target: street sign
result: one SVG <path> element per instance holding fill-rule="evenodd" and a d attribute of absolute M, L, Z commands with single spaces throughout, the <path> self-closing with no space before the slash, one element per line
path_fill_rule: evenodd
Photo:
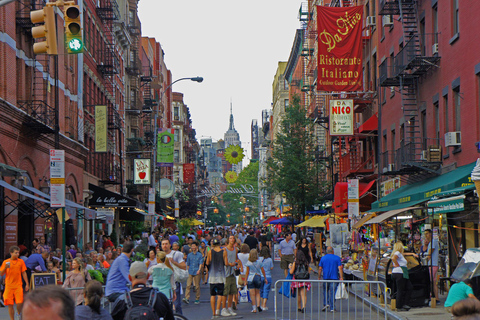
<path fill-rule="evenodd" d="M 65 207 L 65 150 L 60 150 L 50 149 L 50 195 L 51 207 Z"/>

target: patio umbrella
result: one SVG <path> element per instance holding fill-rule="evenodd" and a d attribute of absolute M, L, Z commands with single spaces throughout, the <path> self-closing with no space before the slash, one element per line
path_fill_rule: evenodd
<path fill-rule="evenodd" d="M 300 221 L 289 218 L 285 217 L 285 218 L 278 219 L 270 222 L 270 224 L 290 225 L 298 224 L 299 222 Z"/>
<path fill-rule="evenodd" d="M 315 216 L 295 226 L 298 227 L 313 227 L 311 228 L 320 227 L 325 227 L 325 223 L 324 222 L 328 217 L 328 215 L 324 215 L 326 216 Z"/>
<path fill-rule="evenodd" d="M 195 226 L 204 225 L 204 223 L 196 219 L 193 220 L 193 225 Z"/>
<path fill-rule="evenodd" d="M 278 217 L 272 216 L 274 217 L 270 217 L 263 222 L 263 224 L 268 224 L 272 221 L 280 219 Z"/>

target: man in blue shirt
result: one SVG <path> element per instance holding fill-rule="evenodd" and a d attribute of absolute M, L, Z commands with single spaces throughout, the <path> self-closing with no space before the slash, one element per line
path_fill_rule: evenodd
<path fill-rule="evenodd" d="M 203 258 L 202 254 L 198 250 L 198 241 L 194 241 L 190 244 L 190 248 L 191 252 L 187 256 L 186 264 L 189 275 L 186 288 L 185 295 L 183 301 L 188 304 L 189 303 L 190 291 L 193 282 L 194 289 L 196 296 L 195 304 L 199 304 L 200 294 L 200 279 L 202 275 L 201 272 L 201 266 L 203 262 Z"/>
<path fill-rule="evenodd" d="M 40 267 L 42 272 L 47 272 L 47 267 L 46 269 L 45 261 L 48 257 L 49 253 L 47 251 L 43 251 L 42 254 L 37 253 L 31 254 L 25 262 L 27 269 L 26 274 L 27 272 L 27 277 L 30 282 L 32 271 L 35 272 L 36 267 Z"/>
<path fill-rule="evenodd" d="M 296 250 L 295 242 L 293 241 L 291 232 L 287 232 L 285 235 L 285 239 L 280 242 L 279 247 L 278 253 L 281 259 L 280 266 L 284 271 L 285 277 L 286 277 L 289 269 L 289 265 L 294 262 L 294 258 L 296 255 L 297 248 Z"/>
<path fill-rule="evenodd" d="M 108 273 L 105 294 L 110 302 L 114 302 L 119 297 L 123 299 L 124 294 L 128 289 L 126 284 L 130 284 L 129 276 L 130 262 L 130 258 L 132 254 L 134 246 L 133 242 L 125 242 L 123 246 L 122 253 L 120 256 L 116 258 L 112 264 Z"/>
<path fill-rule="evenodd" d="M 326 251 L 327 254 L 321 258 L 319 265 L 318 275 L 318 279 L 321 280 L 323 272 L 323 280 L 343 280 L 343 268 L 340 257 L 333 254 L 334 252 L 333 248 L 329 246 Z M 335 312 L 335 295 L 337 284 L 333 282 L 323 283 L 323 306 L 322 311 L 328 311 L 329 306 L 331 312 Z"/>

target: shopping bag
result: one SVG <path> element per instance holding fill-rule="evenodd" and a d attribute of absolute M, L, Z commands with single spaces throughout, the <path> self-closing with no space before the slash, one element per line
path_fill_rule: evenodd
<path fill-rule="evenodd" d="M 295 297 L 292 293 L 291 290 L 291 282 L 283 282 L 283 283 L 279 290 L 279 294 L 283 294 L 285 297 L 290 298 L 290 296 Z M 293 275 L 289 273 L 288 274 L 286 278 L 288 280 L 289 280 L 293 279 Z"/>
<path fill-rule="evenodd" d="M 251 301 L 249 291 L 247 288 L 247 286 L 244 287 L 244 288 L 239 291 L 239 302 L 242 303 L 250 303 Z"/>
<path fill-rule="evenodd" d="M 346 289 L 346 287 L 344 283 L 340 283 L 337 288 L 335 296 L 335 299 L 348 299 L 348 293 Z"/>

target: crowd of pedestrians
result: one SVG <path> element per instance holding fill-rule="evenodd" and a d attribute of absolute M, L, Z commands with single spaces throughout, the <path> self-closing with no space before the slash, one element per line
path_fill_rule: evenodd
<path fill-rule="evenodd" d="M 47 246 L 43 238 L 32 242 L 33 248 L 30 252 L 26 247 L 11 247 L 9 258 L 5 260 L 0 268 L 0 274 L 5 276 L 4 304 L 8 307 L 11 320 L 15 317 L 14 303 L 18 314 L 22 313 L 23 295 L 28 290 L 31 273 L 56 273 L 59 284 L 55 288 L 41 287 L 34 289 L 35 294 L 26 295 L 29 304 L 23 311 L 32 310 L 54 309 L 58 307 L 55 301 L 66 305 L 66 298 L 60 288 L 65 289 L 70 300 L 68 306 L 72 305 L 75 310 L 75 319 L 126 319 L 138 303 L 151 304 L 157 318 L 173 319 L 173 314 L 183 314 L 182 304 L 200 304 L 202 286 L 208 285 L 210 295 L 209 299 L 213 318 L 235 316 L 239 307 L 240 291 L 249 292 L 252 314 L 268 310 L 267 303 L 272 286 L 273 260 L 273 235 L 267 228 L 257 227 L 245 228 L 220 227 L 212 229 L 197 229 L 182 237 L 169 230 L 155 230 L 142 240 L 131 241 L 128 237 L 117 248 L 109 237 L 100 234 L 94 244 L 87 244 L 84 251 L 72 245 L 66 249 L 66 278 L 62 280 L 62 253 Z M 296 235 L 286 231 L 280 245 L 281 269 L 295 278 L 299 276 L 299 270 L 309 273 L 309 263 L 314 259 L 309 239 L 301 238 L 295 243 Z M 293 289 L 300 295 L 298 309 L 305 312 L 307 292 L 311 284 L 303 278 L 291 284 Z M 91 276 L 90 270 L 108 270 L 105 287 Z M 135 254 L 136 247 L 143 244 L 145 249 L 145 257 L 140 262 Z M 102 298 L 109 303 L 109 312 L 102 308 Z M 51 295 L 50 301 L 45 295 Z M 44 295 L 37 295 L 44 290 Z M 24 314 L 23 319 L 29 318 Z"/>

